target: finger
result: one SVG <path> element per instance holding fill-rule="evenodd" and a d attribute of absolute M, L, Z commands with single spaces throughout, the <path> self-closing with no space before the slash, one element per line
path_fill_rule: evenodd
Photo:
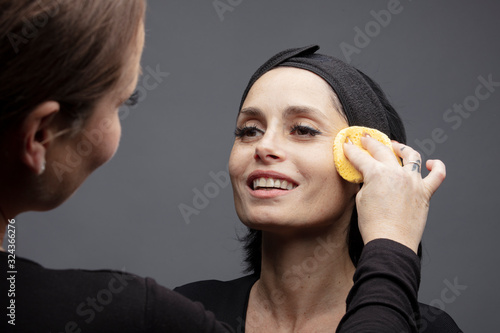
<path fill-rule="evenodd" d="M 400 143 L 396 141 L 392 141 L 392 145 L 395 153 L 403 160 L 403 165 L 406 169 L 415 172 L 420 175 L 422 162 L 421 156 L 419 153 L 409 146 Z"/>
<path fill-rule="evenodd" d="M 390 148 L 385 145 L 377 140 L 369 136 L 362 136 L 361 139 L 361 143 L 364 148 L 369 152 L 374 159 L 383 163 L 395 164 L 399 165 L 397 160 Z"/>
<path fill-rule="evenodd" d="M 365 177 L 367 171 L 374 166 L 377 161 L 365 151 L 361 148 L 351 143 L 344 143 L 343 146 L 344 150 L 344 154 L 352 165 Z"/>
<path fill-rule="evenodd" d="M 423 179 L 423 181 L 426 187 L 430 192 L 430 196 L 432 196 L 445 179 L 446 175 L 446 169 L 445 165 L 442 161 L 438 160 L 427 160 L 426 165 L 427 169 L 431 172 Z"/>

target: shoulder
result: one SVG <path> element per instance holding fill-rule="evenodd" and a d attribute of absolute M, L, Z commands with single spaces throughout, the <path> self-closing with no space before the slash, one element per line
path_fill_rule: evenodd
<path fill-rule="evenodd" d="M 90 293 L 103 290 L 107 290 L 114 296 L 130 296 L 132 293 L 136 297 L 142 294 L 144 297 L 147 290 L 147 279 L 141 277 L 134 274 L 122 271 L 105 269 L 101 270 L 65 269 L 48 269 L 38 266 L 30 270 L 37 275 L 25 275 L 26 279 L 25 282 L 31 286 L 39 285 L 41 291 L 62 288 L 69 292 L 73 292 L 77 294 L 85 293 Z M 104 291 L 100 293 L 107 293 Z"/>
<path fill-rule="evenodd" d="M 154 279 L 141 277 L 133 274 L 116 270 L 87 270 L 69 269 L 61 270 L 47 269 L 36 263 L 26 260 L 19 260 L 18 269 L 21 273 L 16 280 L 16 312 L 22 317 L 29 313 L 30 320 L 23 320 L 16 323 L 18 330 L 24 332 L 58 332 L 65 328 L 72 327 L 72 331 L 119 333 L 138 332 L 225 332 L 223 324 L 217 323 L 213 314 L 206 312 L 201 304 L 192 302 L 186 298 L 156 283 Z M 0 332 L 4 331 L 1 323 Z"/>
<path fill-rule="evenodd" d="M 81 294 L 81 293 L 104 289 L 110 290 L 110 292 L 117 293 L 126 287 L 127 289 L 145 291 L 146 287 L 146 280 L 136 275 L 126 272 L 106 269 L 100 270 L 68 269 L 50 269 L 28 259 L 16 257 L 16 265 L 19 271 L 23 273 L 17 276 L 17 280 L 28 289 L 37 293 L 51 292 L 55 289 L 64 290 L 63 296 L 69 293 Z"/>
<path fill-rule="evenodd" d="M 131 332 L 133 327 L 145 327 L 144 317 L 150 289 L 156 287 L 155 283 L 136 275 L 115 270 L 48 269 L 32 261 L 21 258 L 15 262 L 19 273 L 16 277 L 16 291 L 15 295 L 16 311 L 21 318 L 26 314 L 30 315 L 30 320 L 20 320 L 15 324 L 19 331 L 28 332 L 48 331 L 58 332 L 65 328 L 70 322 L 76 330 L 88 331 L 125 332 Z M 109 321 L 111 317 L 122 318 L 118 321 Z M 0 286 L 3 286 L 3 278 Z"/>
<path fill-rule="evenodd" d="M 420 316 L 419 324 L 420 328 L 420 332 L 425 333 L 458 333 L 462 332 L 450 315 L 444 311 L 436 307 L 420 303 L 419 302 Z"/>
<path fill-rule="evenodd" d="M 245 317 L 250 290 L 259 277 L 255 275 L 249 275 L 240 278 L 228 281 L 211 280 L 207 280 L 190 283 L 176 288 L 173 290 L 194 301 L 201 302 L 207 310 L 213 312 L 218 320 L 228 323 L 235 329 L 243 323 Z"/>
<path fill-rule="evenodd" d="M 175 288 L 174 290 L 190 298 L 197 298 L 196 301 L 204 298 L 221 297 L 221 295 L 233 295 L 238 292 L 252 287 L 258 277 L 254 275 L 250 275 L 229 281 L 211 280 L 205 280 L 189 283 Z"/>

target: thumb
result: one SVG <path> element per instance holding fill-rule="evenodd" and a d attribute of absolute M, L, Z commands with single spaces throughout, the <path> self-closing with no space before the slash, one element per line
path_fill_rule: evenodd
<path fill-rule="evenodd" d="M 427 169 L 431 172 L 423 180 L 426 187 L 429 191 L 431 196 L 432 196 L 445 179 L 446 175 L 446 168 L 443 162 L 439 160 L 427 160 L 426 165 Z"/>

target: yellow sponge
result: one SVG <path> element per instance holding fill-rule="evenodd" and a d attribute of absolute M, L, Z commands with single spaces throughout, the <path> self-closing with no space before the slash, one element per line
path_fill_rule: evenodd
<path fill-rule="evenodd" d="M 333 148 L 334 152 L 334 162 L 337 170 L 341 177 L 352 183 L 359 183 L 363 182 L 363 176 L 349 161 L 344 154 L 343 145 L 346 141 L 348 136 L 354 145 L 356 145 L 361 148 L 367 153 L 369 153 L 361 146 L 361 137 L 366 133 L 375 139 L 387 146 L 393 151 L 391 141 L 387 135 L 375 129 L 358 126 L 351 126 L 342 130 L 336 135 Z M 400 158 L 395 154 L 400 164 L 401 164 Z"/>

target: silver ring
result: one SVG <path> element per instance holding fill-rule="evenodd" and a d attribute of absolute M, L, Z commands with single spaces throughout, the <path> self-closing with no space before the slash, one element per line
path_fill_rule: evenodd
<path fill-rule="evenodd" d="M 413 164 L 412 171 L 416 171 L 420 173 L 421 168 L 421 164 L 420 160 L 415 160 L 417 161 L 408 161 L 406 165 L 405 163 L 405 166 L 409 164 Z"/>
<path fill-rule="evenodd" d="M 408 161 L 406 164 L 406 165 L 410 163 L 414 164 L 418 164 L 416 165 L 421 166 L 421 162 L 418 160 L 416 161 Z"/>

